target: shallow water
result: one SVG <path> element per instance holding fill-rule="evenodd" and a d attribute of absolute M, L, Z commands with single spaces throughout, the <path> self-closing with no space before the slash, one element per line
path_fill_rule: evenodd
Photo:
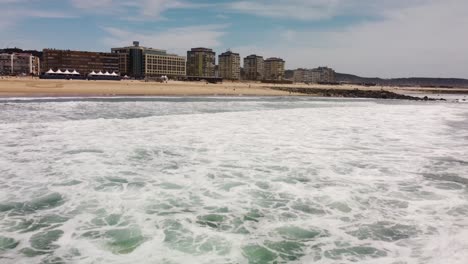
<path fill-rule="evenodd" d="M 468 254 L 468 105 L 463 103 L 291 98 L 122 98 L 3 99 L 0 104 L 0 263 L 313 263 L 466 263 Z"/>

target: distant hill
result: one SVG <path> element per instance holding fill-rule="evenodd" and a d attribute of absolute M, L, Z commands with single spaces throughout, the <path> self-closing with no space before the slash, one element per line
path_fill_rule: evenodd
<path fill-rule="evenodd" d="M 374 78 L 370 78 L 362 77 L 354 75 L 341 73 L 336 73 L 336 82 L 344 82 L 356 84 L 374 84 L 378 85 L 399 86 L 412 86 L 435 87 L 468 87 L 468 79 L 450 78 L 398 78 L 390 79 Z"/>

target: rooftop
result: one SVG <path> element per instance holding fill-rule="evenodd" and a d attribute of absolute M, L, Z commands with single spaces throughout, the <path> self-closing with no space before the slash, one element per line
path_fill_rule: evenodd
<path fill-rule="evenodd" d="M 208 48 L 199 47 L 197 48 L 192 48 L 191 51 L 196 52 L 213 52 L 213 50 Z"/>
<path fill-rule="evenodd" d="M 1 56 L 12 56 L 10 55 L 19 56 L 33 56 L 32 54 L 28 53 L 0 53 Z"/>
<path fill-rule="evenodd" d="M 227 51 L 219 55 L 221 57 L 222 56 L 226 56 L 235 55 L 239 56 L 239 53 L 235 53 L 231 51 Z"/>
<path fill-rule="evenodd" d="M 104 52 L 88 51 L 70 50 L 64 50 L 58 49 L 46 48 L 42 50 L 45 52 L 55 51 L 58 52 L 66 52 L 70 53 L 75 52 L 91 54 L 100 54 L 111 55 L 115 55 L 109 52 Z"/>
<path fill-rule="evenodd" d="M 253 54 L 246 57 L 247 58 L 263 58 L 263 56 L 260 56 L 258 55 Z"/>
<path fill-rule="evenodd" d="M 161 49 L 157 49 L 149 47 L 139 46 L 127 46 L 125 47 L 118 47 L 110 49 L 112 50 L 129 49 L 138 49 L 146 51 L 153 51 L 157 52 L 166 53 L 166 50 Z"/>
<path fill-rule="evenodd" d="M 265 60 L 266 61 L 279 61 L 284 62 L 284 60 L 280 58 L 272 57 Z"/>

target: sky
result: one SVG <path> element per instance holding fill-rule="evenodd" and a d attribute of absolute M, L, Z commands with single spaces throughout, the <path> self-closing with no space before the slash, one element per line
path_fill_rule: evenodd
<path fill-rule="evenodd" d="M 307 68 L 326 66 L 334 68 L 337 72 L 355 74 L 362 76 L 390 78 L 399 77 L 449 77 L 468 78 L 468 0 L 238 0 L 234 1 L 220 0 L 6 0 L 0 0 L 0 48 L 11 47 L 40 50 L 46 48 L 99 51 L 109 51 L 113 47 L 128 46 L 135 40 L 140 41 L 141 45 L 161 49 L 184 56 L 189 49 L 195 47 L 212 48 L 219 54 L 229 49 L 244 57 L 253 54 L 269 57 L 280 57 L 286 60 L 286 69 Z"/>

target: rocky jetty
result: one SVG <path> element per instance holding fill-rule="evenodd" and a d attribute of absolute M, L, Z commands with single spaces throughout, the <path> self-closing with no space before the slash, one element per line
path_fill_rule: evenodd
<path fill-rule="evenodd" d="M 329 97 L 361 98 L 386 99 L 412 100 L 417 101 L 435 101 L 439 99 L 428 98 L 427 96 L 422 98 L 420 97 L 410 96 L 396 93 L 384 90 L 365 90 L 355 89 L 351 90 L 335 89 L 309 88 L 302 88 L 280 87 L 269 87 L 274 90 L 286 91 L 292 93 L 298 93 L 318 96 Z M 444 100 L 443 98 L 439 100 Z"/>

